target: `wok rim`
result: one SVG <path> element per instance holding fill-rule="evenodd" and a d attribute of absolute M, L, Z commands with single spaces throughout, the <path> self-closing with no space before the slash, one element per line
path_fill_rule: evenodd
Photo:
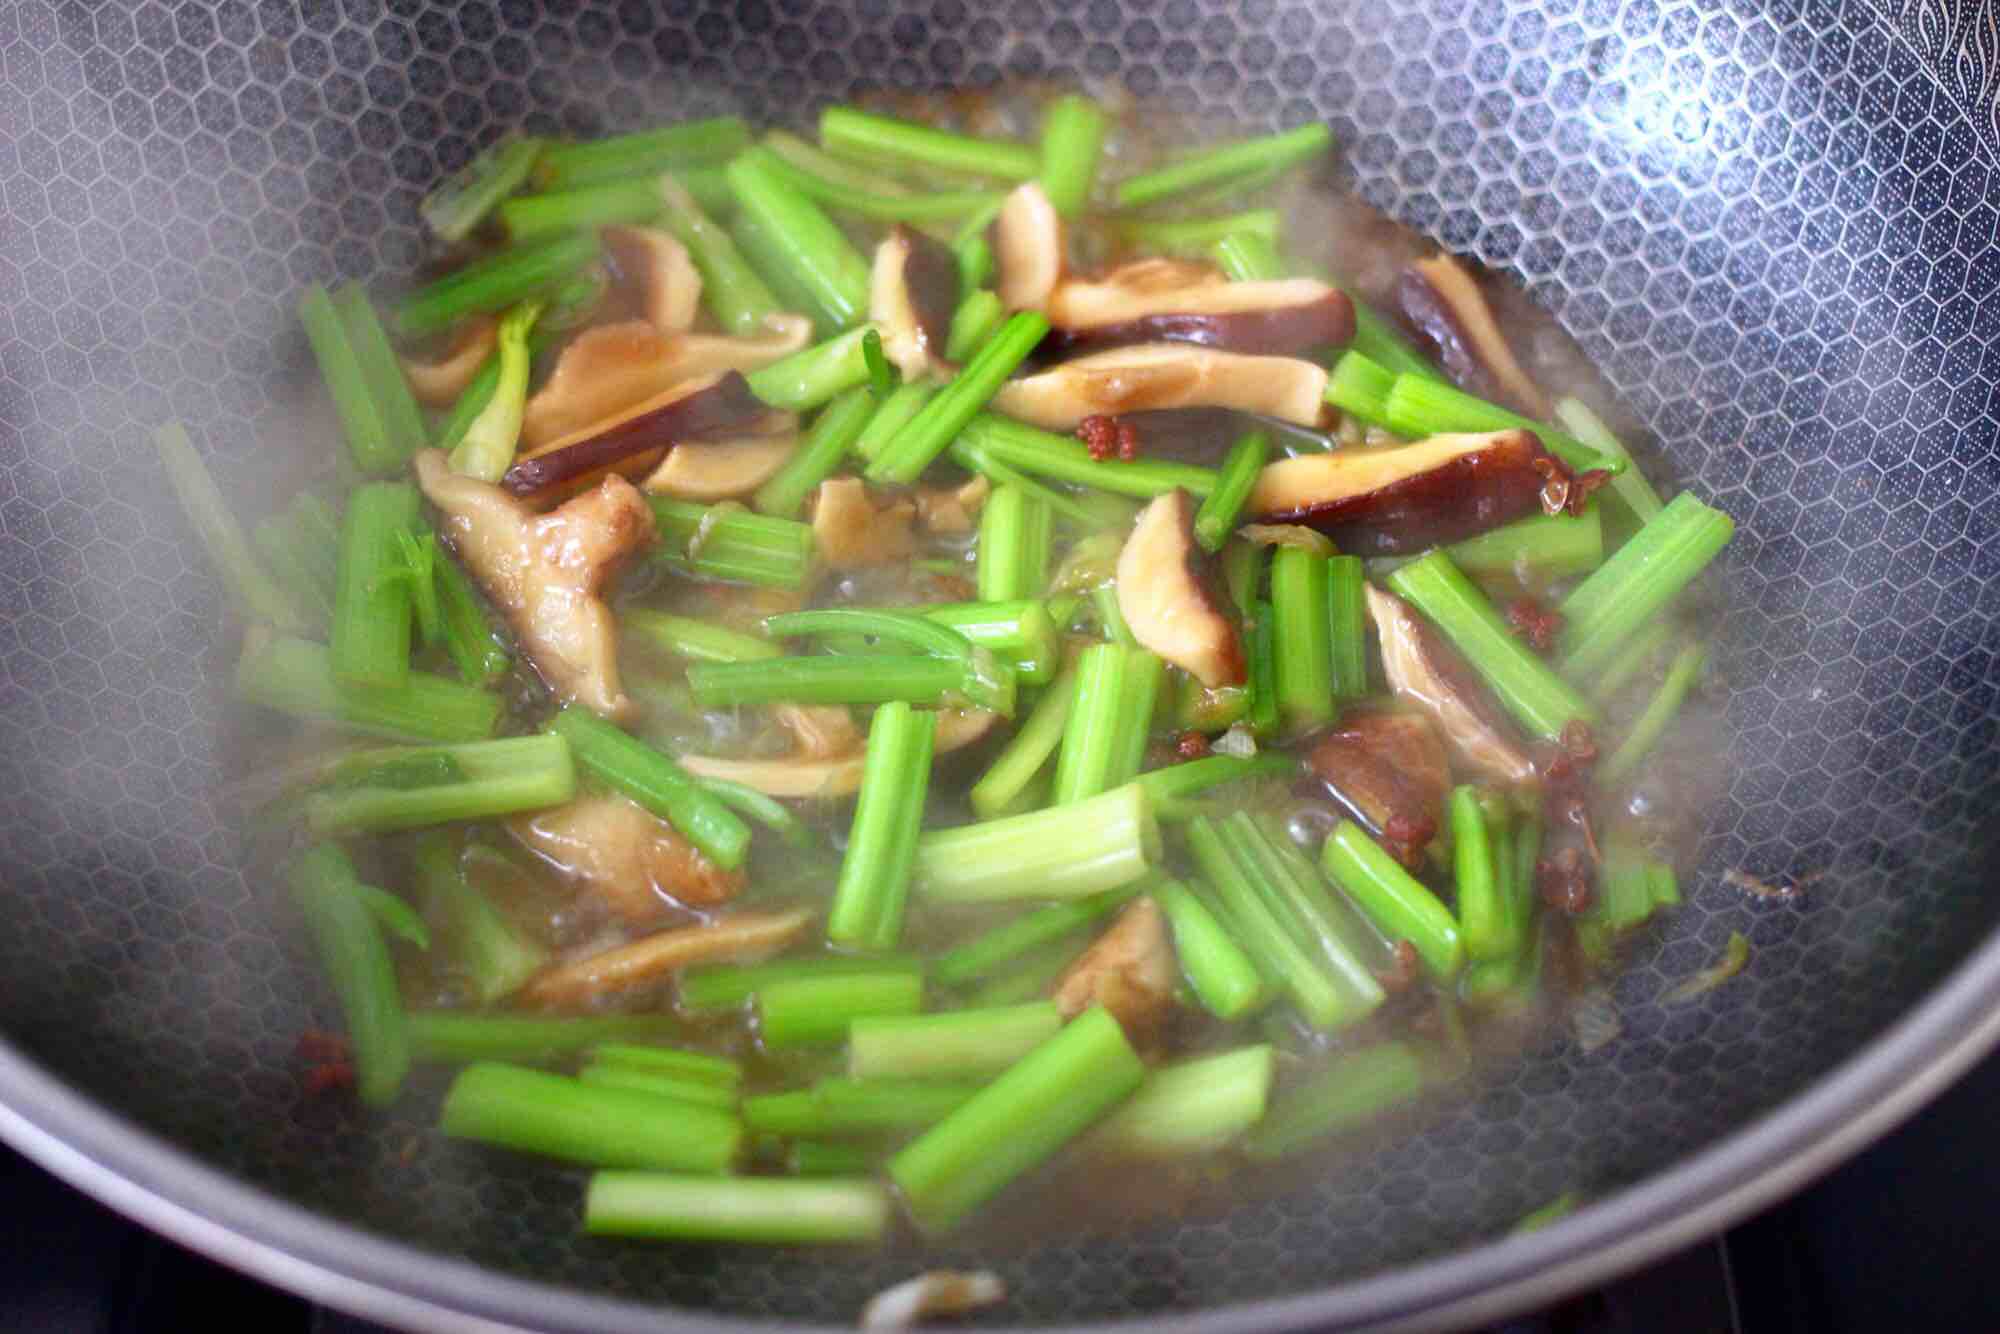
<path fill-rule="evenodd" d="M 1253 1334 L 1280 1329 L 1431 1330 L 1460 1326 L 1554 1300 L 1652 1261 L 1767 1206 L 1836 1166 L 1909 1118 L 2000 1040 L 2000 933 L 1987 938 L 1928 997 L 1846 1060 L 1768 1112 L 1672 1167 L 1616 1192 L 1537 1232 L 1507 1236 L 1310 1293 L 1191 1312 L 1035 1328 L 1058 1334 L 1116 1329 L 1134 1334 Z M 0 1140 L 99 1202 L 201 1254 L 310 1299 L 377 1322 L 456 1333 L 685 1331 L 689 1334 L 753 1334 L 757 1331 L 852 1328 L 742 1318 L 655 1306 L 504 1274 L 325 1218 L 217 1169 L 65 1085 L 0 1037 Z"/>

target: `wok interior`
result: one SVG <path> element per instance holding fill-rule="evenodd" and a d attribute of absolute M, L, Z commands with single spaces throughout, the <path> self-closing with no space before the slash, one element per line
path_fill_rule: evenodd
<path fill-rule="evenodd" d="M 1740 524 L 1713 619 L 1732 732 L 1726 782 L 1681 910 L 1639 949 L 1615 991 L 1623 1035 L 1591 1056 L 1562 1041 L 1433 1118 L 1425 1131 L 1262 1203 L 1109 1236 L 1021 1245 L 1000 1257 L 1014 1320 L 1082 1320 L 1296 1294 L 1487 1238 L 1567 1188 L 1602 1194 L 1668 1166 L 1783 1101 L 1908 1011 L 1988 930 L 1979 811 L 1994 782 L 1995 365 L 1984 356 L 1994 332 L 1990 126 L 1957 110 L 1906 39 L 1861 4 L 1807 18 L 1748 4 L 1089 5 L 688 6 L 547 14 L 511 1 L 445 6 L 15 7 L 0 17 L 0 410 L 6 748 L 0 762 L 11 929 L 0 935 L 0 1031 L 65 1079 L 210 1163 L 337 1220 L 517 1274 L 658 1303 L 842 1323 L 913 1260 L 618 1245 L 575 1237 L 577 1183 L 565 1174 L 438 1138 L 422 1091 L 386 1122 L 300 1095 L 293 1041 L 331 1009 L 271 886 L 249 875 L 215 788 L 226 778 L 227 644 L 218 592 L 153 469 L 145 430 L 178 416 L 216 453 L 225 488 L 253 513 L 305 449 L 330 445 L 291 295 L 313 279 L 397 277 L 423 258 L 413 207 L 427 186 L 506 126 L 589 133 L 726 110 L 789 121 L 858 90 L 1041 78 L 1116 87 L 1249 128 L 1327 119 L 1358 193 L 1451 248 L 1521 275 L 1660 438 L 1659 478 L 1696 484 Z M 1692 1005 L 1660 1006 L 1660 993 L 1718 958 L 1731 930 L 1753 942 L 1746 973 Z M 1807 887 L 1797 899 L 1763 899 L 1723 880 L 1728 870 Z M 1953 24 L 1911 31 L 1944 68 Z M 946 1247 L 932 1261 L 967 1265 L 990 1256 Z"/>

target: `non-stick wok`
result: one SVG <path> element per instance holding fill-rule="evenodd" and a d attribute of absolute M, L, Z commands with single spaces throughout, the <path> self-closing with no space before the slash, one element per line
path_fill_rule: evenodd
<path fill-rule="evenodd" d="M 1364 198 L 1520 279 L 1584 345 L 1660 443 L 1655 475 L 1696 485 L 1740 522 L 1713 617 L 1733 733 L 1687 902 L 1614 989 L 1622 1035 L 1590 1054 L 1560 1033 L 1513 1072 L 1403 1141 L 1283 1195 L 1108 1238 L 1048 1237 L 994 1256 L 946 1246 L 921 1263 L 993 1262 L 1013 1288 L 1001 1320 L 1062 1326 L 1119 1319 L 1184 1330 L 1443 1324 L 1534 1300 L 1644 1259 L 1773 1199 L 1903 1117 L 1993 1041 L 2000 989 L 1992 878 L 2000 506 L 1995 17 L 1981 0 L 1876 7 L 1734 0 L 941 0 L 937 3 L 683 0 L 603 6 L 358 0 L 137 6 L 27 0 L 0 8 L 0 868 L 0 1133 L 77 1184 L 188 1243 L 337 1304 L 437 1328 L 718 1329 L 722 1320 L 849 1323 L 867 1295 L 917 1268 L 918 1258 L 635 1246 L 577 1238 L 577 1183 L 561 1171 L 440 1140 L 421 1094 L 386 1120 L 300 1093 L 293 1040 L 332 1011 L 282 903 L 248 865 L 215 790 L 227 777 L 229 633 L 221 600 L 151 460 L 149 427 L 184 418 L 246 508 L 329 440 L 291 301 L 313 279 L 396 279 L 423 257 L 414 204 L 431 182 L 512 126 L 590 133 L 719 109 L 803 122 L 827 97 L 1033 77 L 1113 87 L 1254 126 L 1327 119 Z M 1658 998 L 1718 957 L 1732 930 L 1753 942 L 1746 972 L 1690 1004 Z M 1557 1227 L 1510 1237 L 1510 1222 L 1572 1187 L 1593 1202 Z"/>

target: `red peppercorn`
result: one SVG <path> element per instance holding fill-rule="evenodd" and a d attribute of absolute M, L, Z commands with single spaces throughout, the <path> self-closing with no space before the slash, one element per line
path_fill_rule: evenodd
<path fill-rule="evenodd" d="M 1547 653 L 1552 649 L 1563 625 L 1563 618 L 1560 612 L 1544 606 L 1532 597 L 1522 596 L 1511 601 L 1504 610 L 1507 622 L 1517 635 L 1538 653 Z"/>
<path fill-rule="evenodd" d="M 1119 444 L 1119 424 L 1114 417 L 1103 415 L 1092 415 L 1084 418 L 1078 425 L 1076 434 L 1085 444 L 1091 460 L 1101 462 L 1109 461 L 1116 455 Z"/>

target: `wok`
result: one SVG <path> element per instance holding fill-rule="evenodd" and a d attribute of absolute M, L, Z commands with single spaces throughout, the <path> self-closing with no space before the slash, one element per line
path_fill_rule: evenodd
<path fill-rule="evenodd" d="M 1635 1264 L 1775 1198 L 1904 1117 L 1994 1041 L 2000 988 L 1991 875 L 2000 602 L 1995 392 L 2000 377 L 1993 20 L 1988 8 L 1709 0 L 1384 0 L 1356 6 L 1236 0 L 816 4 L 806 0 L 539 8 L 518 0 L 98 5 L 30 1 L 0 9 L 0 575 L 6 931 L 0 933 L 0 1133 L 78 1185 L 188 1243 L 341 1307 L 436 1328 L 743 1329 L 742 1321 L 848 1323 L 867 1295 L 916 1268 L 916 1259 L 629 1246 L 575 1237 L 577 1185 L 566 1173 L 438 1140 L 422 1096 L 385 1121 L 299 1095 L 293 1038 L 331 1011 L 299 938 L 218 809 L 230 651 L 221 600 L 150 460 L 149 427 L 186 419 L 239 499 L 267 494 L 321 429 L 291 295 L 311 279 L 399 277 L 422 257 L 413 207 L 426 186 L 510 126 L 590 133 L 727 108 L 794 121 L 865 86 L 919 87 L 1033 77 L 1093 82 L 1257 125 L 1328 119 L 1364 198 L 1526 282 L 1659 439 L 1657 476 L 1696 486 L 1740 521 L 1714 618 L 1732 737 L 1686 904 L 1616 985 L 1623 1035 L 1592 1055 L 1561 1037 L 1408 1140 L 1274 1198 L 1104 1238 L 1051 1237 L 992 1257 L 1014 1291 L 1004 1321 L 1213 1331 L 1379 1324 L 1431 1328 L 1529 1302 Z M 1689 1005 L 1658 1002 L 1740 930 L 1753 942 L 1746 973 Z M 1509 1237 L 1508 1223 L 1572 1186 L 1595 1202 L 1547 1231 Z M 1796 900 L 1746 894 L 1728 871 L 1810 881 Z M 929 1263 L 989 1258 L 948 1244 Z"/>

